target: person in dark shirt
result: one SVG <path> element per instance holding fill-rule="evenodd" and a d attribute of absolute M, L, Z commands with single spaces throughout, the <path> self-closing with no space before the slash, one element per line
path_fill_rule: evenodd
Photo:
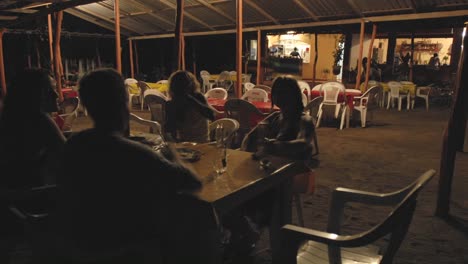
<path fill-rule="evenodd" d="M 81 100 L 94 122 L 94 128 L 83 131 L 71 137 L 65 146 L 62 161 L 63 171 L 58 180 L 60 197 L 57 215 L 60 236 L 63 241 L 59 252 L 69 259 L 88 261 L 107 260 L 124 256 L 129 248 L 140 249 L 135 255 L 155 263 L 162 262 L 167 263 L 177 257 L 204 258 L 203 251 L 174 256 L 178 241 L 178 232 L 200 229 L 194 222 L 185 226 L 177 226 L 182 221 L 176 216 L 192 207 L 191 203 L 200 204 L 192 194 L 201 188 L 201 183 L 193 172 L 182 164 L 175 153 L 165 150 L 166 155 L 161 155 L 144 145 L 127 139 L 124 135 L 128 128 L 129 118 L 128 95 L 121 75 L 112 69 L 100 69 L 87 74 L 79 82 L 79 89 Z M 198 218 L 204 211 L 199 211 L 190 216 L 194 219 Z M 143 263 L 138 259 L 132 259 L 131 263 Z M 200 239 L 194 236 L 189 239 Z"/>
<path fill-rule="evenodd" d="M 169 91 L 171 99 L 167 104 L 166 109 L 166 125 L 165 130 L 169 137 L 176 142 L 181 142 L 185 141 L 192 142 L 205 143 L 209 141 L 209 122 L 214 120 L 216 110 L 209 106 L 204 96 L 199 92 L 200 86 L 194 75 L 186 71 L 177 71 L 170 76 L 169 81 Z"/>

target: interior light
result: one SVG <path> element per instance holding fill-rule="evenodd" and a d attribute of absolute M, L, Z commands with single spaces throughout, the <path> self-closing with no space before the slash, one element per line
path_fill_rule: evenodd
<path fill-rule="evenodd" d="M 287 34 L 296 34 L 296 31 L 287 31 Z"/>

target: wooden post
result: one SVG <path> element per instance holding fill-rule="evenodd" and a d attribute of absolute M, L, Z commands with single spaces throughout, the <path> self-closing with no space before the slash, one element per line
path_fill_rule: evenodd
<path fill-rule="evenodd" d="M 181 71 L 184 67 L 183 68 L 184 45 L 183 40 L 184 42 L 183 33 L 183 27 L 184 5 L 184 0 L 177 0 L 176 18 L 175 37 L 176 44 L 177 50 L 176 57 L 177 55 L 177 69 Z"/>
<path fill-rule="evenodd" d="M 56 83 L 56 87 L 59 98 L 59 101 L 62 102 L 63 100 L 62 87 L 62 83 L 60 63 L 61 58 L 60 57 L 60 45 L 61 29 L 63 18 L 63 11 L 59 11 L 58 13 L 57 11 L 57 16 L 55 36 L 54 45 L 54 64 Z"/>
<path fill-rule="evenodd" d="M 51 71 L 54 71 L 54 63 L 55 63 L 54 59 L 53 42 L 52 22 L 51 14 L 49 14 L 48 17 L 48 34 L 50 58 L 50 67 Z"/>
<path fill-rule="evenodd" d="M 132 45 L 133 47 L 132 41 L 131 39 L 127 40 L 129 41 L 129 53 L 130 69 L 130 77 L 133 78 L 134 78 L 134 72 L 133 55 L 133 50 Z"/>
<path fill-rule="evenodd" d="M 262 75 L 261 68 L 261 63 L 262 63 L 261 59 L 262 55 L 261 51 L 262 43 L 261 34 L 261 30 L 257 30 L 257 66 L 256 73 L 257 71 L 256 78 L 256 84 L 261 84 L 261 73 Z"/>
<path fill-rule="evenodd" d="M 413 71 L 414 53 L 414 31 L 411 35 L 411 55 L 409 63 L 408 61 L 409 73 L 409 81 L 412 81 L 413 79 Z"/>
<path fill-rule="evenodd" d="M 468 72 L 468 55 L 465 48 L 468 47 L 468 36 L 465 36 L 463 40 L 463 47 L 461 51 L 460 59 L 458 64 L 457 79 L 455 86 L 454 102 L 451 115 L 446 128 L 444 132 L 440 166 L 440 174 L 438 190 L 438 197 L 437 202 L 436 215 L 440 217 L 448 217 L 449 215 L 451 190 L 455 164 L 457 147 L 457 129 L 462 126 L 466 126 L 466 118 L 465 105 L 467 100 Z M 468 31 L 468 26 L 464 29 Z"/>
<path fill-rule="evenodd" d="M 0 82 L 2 89 L 2 97 L 4 98 L 7 92 L 6 82 L 5 71 L 4 61 L 3 48 L 3 34 L 5 33 L 6 29 L 1 29 L 0 32 Z"/>
<path fill-rule="evenodd" d="M 366 75 L 365 80 L 364 91 L 368 90 L 367 89 L 369 79 L 371 71 L 371 65 L 372 57 L 373 45 L 375 38 L 377 29 L 377 25 L 375 24 L 373 24 L 373 28 L 371 40 L 368 52 L 368 58 L 366 67 L 367 67 Z"/>
<path fill-rule="evenodd" d="M 356 78 L 356 82 L 355 89 L 359 89 L 361 77 L 362 69 L 362 64 L 363 48 L 364 36 L 365 26 L 365 22 L 362 18 L 361 22 L 360 33 L 360 40 L 359 55 L 358 66 L 358 70 Z"/>
<path fill-rule="evenodd" d="M 120 73 L 122 73 L 121 51 L 120 27 L 120 6 L 119 1 L 121 0 L 114 0 L 114 8 L 115 28 L 115 37 L 116 43 L 115 41 L 116 49 L 116 70 Z"/>
<path fill-rule="evenodd" d="M 134 44 L 134 48 L 135 62 L 135 66 L 136 74 L 139 75 L 139 59 L 137 45 L 137 41 L 135 41 Z"/>
<path fill-rule="evenodd" d="M 312 83 L 314 87 L 316 84 L 316 69 L 318 58 L 318 34 L 316 33 L 314 33 L 314 54 L 315 52 L 314 57 L 313 70 Z M 311 96 L 309 93 L 309 97 Z"/>
<path fill-rule="evenodd" d="M 236 22 L 236 74 L 237 79 L 235 93 L 236 91 L 236 95 L 239 99 L 242 95 L 242 55 L 243 23 L 242 25 L 243 19 L 243 0 L 237 0 L 236 3 L 236 11 L 237 9 Z"/>

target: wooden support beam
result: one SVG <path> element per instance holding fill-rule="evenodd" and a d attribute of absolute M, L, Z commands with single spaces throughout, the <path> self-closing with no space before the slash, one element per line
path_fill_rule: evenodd
<path fill-rule="evenodd" d="M 114 10 L 115 30 L 115 39 L 116 59 L 116 70 L 121 74 L 122 74 L 122 70 L 121 49 L 120 28 L 120 0 L 114 0 Z"/>
<path fill-rule="evenodd" d="M 134 46 L 135 62 L 136 73 L 138 76 L 140 72 L 139 69 L 139 58 L 138 54 L 137 41 L 134 42 Z"/>
<path fill-rule="evenodd" d="M 375 24 L 373 24 L 373 28 L 372 33 L 371 40 L 368 51 L 368 58 L 366 68 L 367 69 L 366 71 L 365 84 L 364 86 L 365 92 L 368 88 L 368 83 L 371 71 L 372 53 L 373 49 L 373 45 L 376 35 L 377 29 L 377 25 Z"/>
<path fill-rule="evenodd" d="M 132 45 L 133 46 L 132 42 L 133 42 L 132 40 L 128 40 L 129 53 L 130 69 L 130 77 L 133 78 L 134 78 L 134 70 L 133 53 L 133 49 Z"/>
<path fill-rule="evenodd" d="M 318 16 L 308 7 L 300 0 L 294 0 L 294 4 L 295 2 L 300 8 L 302 10 L 308 14 L 312 20 L 317 21 L 319 21 L 320 20 Z"/>
<path fill-rule="evenodd" d="M 237 21 L 236 22 L 236 74 L 237 80 L 235 90 L 236 95 L 239 99 L 242 95 L 242 53 L 243 31 L 243 0 L 237 0 L 236 3 L 236 11 L 237 9 L 236 17 Z"/>
<path fill-rule="evenodd" d="M 361 79 L 362 67 L 363 49 L 364 36 L 365 26 L 365 22 L 362 18 L 361 20 L 360 35 L 359 53 L 358 64 L 358 70 L 356 78 L 356 82 L 355 89 L 359 89 Z"/>
<path fill-rule="evenodd" d="M 440 166 L 440 173 L 438 191 L 438 195 L 436 213 L 437 216 L 445 218 L 449 217 L 451 192 L 457 149 L 457 134 L 461 127 L 466 125 L 467 118 L 466 107 L 468 94 L 467 90 L 468 84 L 468 55 L 465 48 L 468 47 L 468 36 L 464 36 L 460 59 L 458 65 L 457 78 L 455 86 L 454 102 L 449 120 L 443 136 L 442 148 Z M 464 28 L 468 31 L 468 26 Z"/>
<path fill-rule="evenodd" d="M 314 57 L 313 70 L 312 83 L 315 88 L 316 82 L 316 69 L 318 58 L 318 34 L 316 33 L 314 33 L 314 53 L 315 51 Z M 309 100 L 311 95 L 309 93 Z"/>
<path fill-rule="evenodd" d="M 261 30 L 258 30 L 257 33 L 257 60 L 256 79 L 256 84 L 261 84 L 262 77 L 261 74 L 262 74 L 261 67 L 262 59 L 261 61 L 262 53 L 262 45 Z"/>
<path fill-rule="evenodd" d="M 0 82 L 2 94 L 3 99 L 4 98 L 7 92 L 6 82 L 5 69 L 4 63 L 3 46 L 3 34 L 5 33 L 6 29 L 1 29 L 0 32 Z"/>
<path fill-rule="evenodd" d="M 246 4 L 248 4 L 250 6 L 265 17 L 272 21 L 274 24 L 278 25 L 280 24 L 277 19 L 276 19 L 267 12 L 261 7 L 257 4 L 253 2 L 250 0 L 245 0 Z"/>
<path fill-rule="evenodd" d="M 189 18 L 202 25 L 212 30 L 215 30 L 215 28 L 201 20 L 194 16 L 186 12 L 185 15 Z M 166 0 L 160 0 L 160 2 L 173 9 L 176 9 L 177 7 L 177 6 L 170 2 Z"/>
<path fill-rule="evenodd" d="M 413 80 L 413 70 L 414 52 L 414 32 L 412 32 L 411 35 L 411 54 L 410 61 L 408 63 L 409 71 L 409 75 L 408 80 L 411 81 Z"/>
<path fill-rule="evenodd" d="M 60 46 L 61 30 L 63 18 L 63 11 L 58 11 L 60 12 L 57 12 L 55 36 L 54 45 L 54 66 L 56 83 L 56 87 L 59 98 L 59 101 L 62 102 L 63 100 L 62 87 L 61 68 L 61 64 L 60 59 L 61 61 L 60 52 Z"/>
<path fill-rule="evenodd" d="M 55 64 L 54 60 L 53 41 L 53 36 L 52 21 L 51 14 L 49 14 L 48 17 L 48 38 L 50 57 L 50 70 L 53 71 L 54 71 L 54 64 Z"/>
<path fill-rule="evenodd" d="M 183 44 L 184 39 L 183 34 L 183 28 L 184 6 L 184 0 L 177 0 L 176 17 L 175 38 L 176 42 L 177 54 L 177 68 L 178 70 L 182 70 L 184 69 L 183 64 L 183 59 L 184 55 Z"/>

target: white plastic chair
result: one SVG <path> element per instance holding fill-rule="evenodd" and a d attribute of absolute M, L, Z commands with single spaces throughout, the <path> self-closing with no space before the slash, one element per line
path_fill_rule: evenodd
<path fill-rule="evenodd" d="M 215 130 L 218 124 L 222 124 L 223 125 L 224 133 L 224 142 L 227 142 L 227 146 L 230 147 L 234 138 L 236 134 L 239 129 L 240 125 L 238 121 L 232 118 L 222 118 L 210 123 L 209 127 L 210 135 L 210 141 L 214 141 L 215 139 Z"/>
<path fill-rule="evenodd" d="M 393 107 L 393 103 L 394 99 L 398 99 L 398 111 L 401 111 L 402 100 L 405 98 L 407 99 L 407 110 L 409 110 L 410 106 L 410 97 L 409 92 L 407 93 L 400 93 L 401 87 L 402 89 L 402 84 L 399 82 L 393 81 L 387 82 L 390 89 L 390 92 L 388 96 L 387 109 L 391 108 L 389 107 L 391 102 Z"/>
<path fill-rule="evenodd" d="M 341 115 L 340 130 L 343 128 L 346 116 L 346 126 L 349 127 L 349 115 L 348 106 L 346 103 L 346 90 L 345 86 L 341 83 L 335 82 L 329 82 L 322 84 L 321 88 L 323 92 L 324 96 L 323 102 L 320 104 L 318 115 L 316 128 L 317 126 L 319 128 L 323 113 L 323 106 L 326 105 L 335 107 L 334 118 L 338 118 L 339 112 L 342 111 Z M 338 102 L 338 97 L 341 92 L 345 100 L 342 104 Z"/>
<path fill-rule="evenodd" d="M 224 72 L 221 72 L 217 80 L 216 81 L 216 86 L 218 87 L 222 87 L 229 91 L 233 84 L 231 79 L 231 75 L 230 72 L 226 71 L 222 71 Z"/>
<path fill-rule="evenodd" d="M 153 94 L 151 95 L 156 95 L 166 100 L 167 101 L 168 99 L 166 95 L 165 95 L 161 92 L 156 89 L 146 89 L 143 94 L 142 106 L 141 110 L 143 110 L 143 106 L 145 101 L 145 97 L 148 95 Z M 149 110 L 149 107 L 148 108 Z"/>
<path fill-rule="evenodd" d="M 258 88 L 263 90 L 267 92 L 267 93 L 271 93 L 272 88 L 269 86 L 260 84 L 256 84 L 254 88 Z"/>
<path fill-rule="evenodd" d="M 162 135 L 161 133 L 162 133 L 161 125 L 156 121 L 152 121 L 150 120 L 144 119 L 132 113 L 130 113 L 130 121 L 132 121 L 141 125 L 149 126 L 150 130 L 149 132 L 153 134 L 157 134 Z"/>
<path fill-rule="evenodd" d="M 210 80 L 211 76 L 209 72 L 204 70 L 203 69 L 200 73 L 200 75 L 202 79 L 202 88 L 201 88 L 203 93 L 205 93 L 211 89 L 212 89 L 215 84 L 215 82 L 211 82 Z"/>
<path fill-rule="evenodd" d="M 302 93 L 303 93 L 305 89 L 307 92 L 307 100 L 310 100 L 311 93 L 311 89 L 309 84 L 306 82 L 302 80 L 299 80 L 297 81 Z"/>
<path fill-rule="evenodd" d="M 361 121 L 361 125 L 363 128 L 366 126 L 366 122 L 367 112 L 379 107 L 379 106 L 381 99 L 380 99 L 383 95 L 383 90 L 381 86 L 377 85 L 376 85 L 367 90 L 363 95 L 358 97 L 354 97 L 355 101 L 354 102 L 354 110 L 359 111 L 360 113 Z"/>
<path fill-rule="evenodd" d="M 429 86 L 426 86 L 422 87 L 418 87 L 416 90 L 416 97 L 419 97 L 424 99 L 426 104 L 426 111 L 430 110 L 429 109 L 429 96 L 431 91 L 431 87 Z M 412 101 L 412 110 L 414 107 L 414 101 Z"/>
<path fill-rule="evenodd" d="M 228 92 L 223 88 L 217 87 L 218 88 L 214 88 L 206 92 L 205 95 L 206 98 L 213 98 L 226 100 L 228 96 Z"/>
<path fill-rule="evenodd" d="M 254 88 L 250 90 L 245 92 L 241 99 L 246 100 L 250 102 L 259 101 L 264 102 L 268 102 L 268 94 L 265 90 L 257 88 Z"/>
<path fill-rule="evenodd" d="M 128 94 L 128 98 L 129 100 L 128 104 L 130 108 L 132 107 L 133 99 L 136 98 L 141 102 L 141 91 L 140 87 L 137 86 L 138 93 L 131 93 L 130 83 L 126 83 L 125 86 L 127 90 Z"/>
<path fill-rule="evenodd" d="M 305 107 L 308 103 L 308 99 L 306 95 L 303 93 L 301 93 L 303 106 Z"/>
<path fill-rule="evenodd" d="M 250 82 L 246 82 L 245 84 L 244 82 L 244 93 L 249 90 L 253 89 L 255 86 L 256 85 Z"/>

